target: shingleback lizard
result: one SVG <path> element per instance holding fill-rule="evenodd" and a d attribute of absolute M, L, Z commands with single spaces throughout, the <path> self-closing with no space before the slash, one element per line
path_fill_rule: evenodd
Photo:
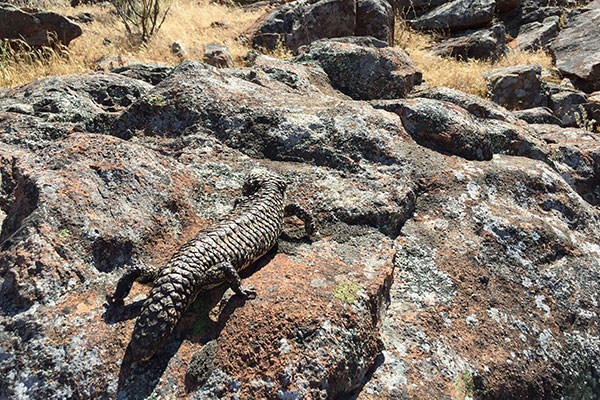
<path fill-rule="evenodd" d="M 179 249 L 161 269 L 139 265 L 131 267 L 119 281 L 113 295 L 108 297 L 109 303 L 121 303 L 128 294 L 134 281 L 154 284 L 144 303 L 134 328 L 130 346 L 133 359 L 139 361 L 149 359 L 162 345 L 169 336 L 187 308 L 191 305 L 199 293 L 228 282 L 235 293 L 248 297 L 255 296 L 255 291 L 242 287 L 238 273 L 268 252 L 276 243 L 282 231 L 284 216 L 295 215 L 304 221 L 306 234 L 310 236 L 314 230 L 312 218 L 301 206 L 290 204 L 284 207 L 284 198 L 286 183 L 280 176 L 262 169 L 254 169 L 248 175 L 243 186 L 243 199 L 236 201 L 230 215 L 211 226 L 199 232 Z"/>

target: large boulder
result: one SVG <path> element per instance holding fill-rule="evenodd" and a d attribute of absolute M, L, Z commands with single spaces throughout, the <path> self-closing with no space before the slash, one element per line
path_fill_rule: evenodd
<path fill-rule="evenodd" d="M 548 44 L 557 34 L 559 30 L 560 17 L 556 16 L 551 16 L 540 22 L 532 22 L 520 27 L 515 43 L 510 44 L 517 49 L 527 51 L 534 51 L 542 48 L 546 48 Z"/>
<path fill-rule="evenodd" d="M 493 101 L 507 108 L 515 110 L 520 109 L 524 109 L 547 105 L 547 96 L 542 85 L 541 76 L 541 67 L 538 65 L 519 65 L 517 66 L 500 68 L 489 71 L 484 74 L 484 77 L 488 83 L 488 89 L 491 95 Z"/>
<path fill-rule="evenodd" d="M 355 99 L 387 99 L 404 97 L 415 86 L 421 83 L 422 75 L 406 52 L 400 48 L 388 47 L 386 43 L 373 38 L 363 37 L 351 37 L 338 39 L 321 40 L 311 44 L 307 53 L 297 57 L 294 61 L 309 64 L 316 64 L 323 68 L 329 77 L 333 86 L 342 92 Z"/>
<path fill-rule="evenodd" d="M 58 43 L 68 46 L 71 41 L 82 34 L 82 30 L 79 25 L 67 18 L 56 13 L 26 8 L 19 8 L 7 3 L 0 3 L 0 34 L 0 40 L 7 39 L 19 46 L 16 41 L 21 40 L 25 41 L 28 46 L 35 48 L 45 46 L 52 46 Z"/>
<path fill-rule="evenodd" d="M 560 119 L 562 126 L 569 127 L 577 126 L 577 114 L 581 115 L 582 111 L 581 107 L 587 102 L 587 96 L 583 92 L 560 85 L 551 83 L 545 83 L 545 85 L 548 89 L 549 97 L 548 96 L 549 106 L 553 111 L 556 116 Z"/>
<path fill-rule="evenodd" d="M 66 136 L 73 131 L 82 131 L 102 133 L 107 131 L 125 108 L 132 104 L 152 87 L 149 83 L 112 73 L 92 73 L 76 75 L 51 77 L 0 93 L 0 111 L 4 117 L 0 121 L 0 135 L 4 142 L 15 143 L 32 148 L 39 148 L 60 137 Z"/>
<path fill-rule="evenodd" d="M 386 42 L 392 47 L 394 44 L 394 36 L 395 16 L 394 9 L 390 1 L 386 0 L 356 0 L 356 23 L 355 36 L 370 36 Z"/>
<path fill-rule="evenodd" d="M 285 4 L 264 15 L 242 35 L 255 48 L 261 48 L 272 50 L 281 45 L 297 54 L 301 46 L 308 45 L 317 39 L 351 36 L 371 36 L 381 40 L 392 46 L 394 38 L 394 9 L 391 3 L 386 0 L 301 0 Z"/>
<path fill-rule="evenodd" d="M 464 32 L 457 36 L 443 40 L 430 48 L 433 53 L 442 56 L 450 56 L 464 60 L 471 58 L 485 60 L 495 60 L 501 57 L 507 51 L 505 36 L 505 32 L 503 24 L 497 24 L 490 28 Z"/>
<path fill-rule="evenodd" d="M 495 0 L 455 0 L 439 6 L 427 13 L 421 16 L 412 22 L 414 28 L 422 30 L 445 29 L 452 31 L 483 27 L 493 20 L 495 9 Z"/>
<path fill-rule="evenodd" d="M 580 88 L 589 92 L 600 89 L 600 43 L 597 39 L 600 35 L 600 2 L 597 7 L 587 12 L 578 15 L 568 20 L 566 27 L 560 32 L 549 48 L 555 64 L 562 74 L 574 78 Z"/>
<path fill-rule="evenodd" d="M 597 152 L 598 134 L 526 125 L 500 106 L 450 89 L 423 90 L 409 99 L 385 100 L 413 110 L 414 114 L 375 109 L 371 102 L 357 101 L 334 89 L 322 68 L 255 55 L 250 68 L 218 69 L 196 61 L 183 62 L 154 87 L 149 87 L 100 132 L 69 130 L 31 146 L 33 132 L 65 122 L 34 116 L 0 141 L 0 398 L 80 398 L 298 399 L 351 398 L 373 400 L 396 398 L 593 398 L 600 385 L 597 294 L 600 289 L 600 216 L 597 209 L 599 173 Z M 134 321 L 149 288 L 135 283 L 124 306 L 106 306 L 104 297 L 112 292 L 126 265 L 139 263 L 160 266 L 193 234 L 230 212 L 239 198 L 244 175 L 255 166 L 277 171 L 288 182 L 287 197 L 314 213 L 320 235 L 307 239 L 299 222 L 290 217 L 276 248 L 243 273 L 244 284 L 254 286 L 258 297 L 246 301 L 220 286 L 199 296 L 160 351 L 147 362 L 135 363 L 126 356 Z M 0 91 L 0 120 L 23 114 L 3 111 L 11 91 Z M 49 94 L 53 80 L 39 81 L 36 90 Z M 419 135 L 430 135 L 435 146 L 418 144 Z M 109 91 L 110 81 L 101 79 L 100 92 Z M 27 96 L 20 97 L 20 108 L 28 109 Z M 82 79 L 81 75 L 62 78 L 70 82 Z M 109 74 L 121 82 L 135 79 Z M 465 159 L 479 150 L 484 157 Z"/>
<path fill-rule="evenodd" d="M 536 22 L 541 23 L 546 19 L 550 17 L 562 17 L 564 10 L 560 7 L 555 7 L 553 6 L 547 7 L 543 5 L 525 5 L 509 12 L 499 15 L 500 19 L 505 23 L 507 33 L 514 37 L 518 37 L 521 27 Z"/>
<path fill-rule="evenodd" d="M 299 0 L 281 6 L 260 18 L 245 34 L 254 48 L 262 48 L 272 50 L 279 46 L 284 46 L 295 53 L 300 46 L 309 44 L 314 41 L 323 38 L 350 36 L 354 34 L 356 27 L 356 0 Z"/>

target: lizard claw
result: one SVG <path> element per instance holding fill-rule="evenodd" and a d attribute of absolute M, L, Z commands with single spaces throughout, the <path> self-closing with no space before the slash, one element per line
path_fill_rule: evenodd
<path fill-rule="evenodd" d="M 109 306 L 118 306 L 124 304 L 124 300 L 122 298 L 118 298 L 113 295 L 107 294 L 106 297 L 106 302 L 107 302 Z"/>
<path fill-rule="evenodd" d="M 243 287 L 241 291 L 244 298 L 249 299 L 255 299 L 257 295 L 256 290 L 251 286 L 246 286 L 248 287 Z"/>

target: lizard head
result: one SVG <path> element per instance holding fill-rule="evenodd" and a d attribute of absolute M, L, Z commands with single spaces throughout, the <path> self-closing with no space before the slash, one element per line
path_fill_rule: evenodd
<path fill-rule="evenodd" d="M 252 195 L 261 189 L 266 187 L 273 186 L 283 194 L 285 191 L 287 184 L 282 177 L 268 170 L 256 168 L 249 172 L 245 180 L 243 187 L 243 194 L 246 196 Z"/>

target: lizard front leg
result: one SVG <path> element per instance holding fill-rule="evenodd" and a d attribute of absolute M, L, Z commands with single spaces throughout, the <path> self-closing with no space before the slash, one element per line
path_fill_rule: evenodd
<path fill-rule="evenodd" d="M 124 298 L 129 294 L 134 281 L 136 281 L 145 284 L 152 283 L 156 277 L 158 272 L 156 268 L 147 266 L 142 264 L 137 264 L 128 267 L 124 275 L 120 278 L 112 295 L 107 295 L 107 301 L 112 304 L 122 303 Z"/>
<path fill-rule="evenodd" d="M 315 231 L 314 221 L 311 214 L 307 211 L 304 207 L 294 203 L 286 205 L 284 209 L 284 216 L 288 217 L 289 216 L 296 216 L 303 221 L 305 229 L 306 235 L 310 237 Z"/>

